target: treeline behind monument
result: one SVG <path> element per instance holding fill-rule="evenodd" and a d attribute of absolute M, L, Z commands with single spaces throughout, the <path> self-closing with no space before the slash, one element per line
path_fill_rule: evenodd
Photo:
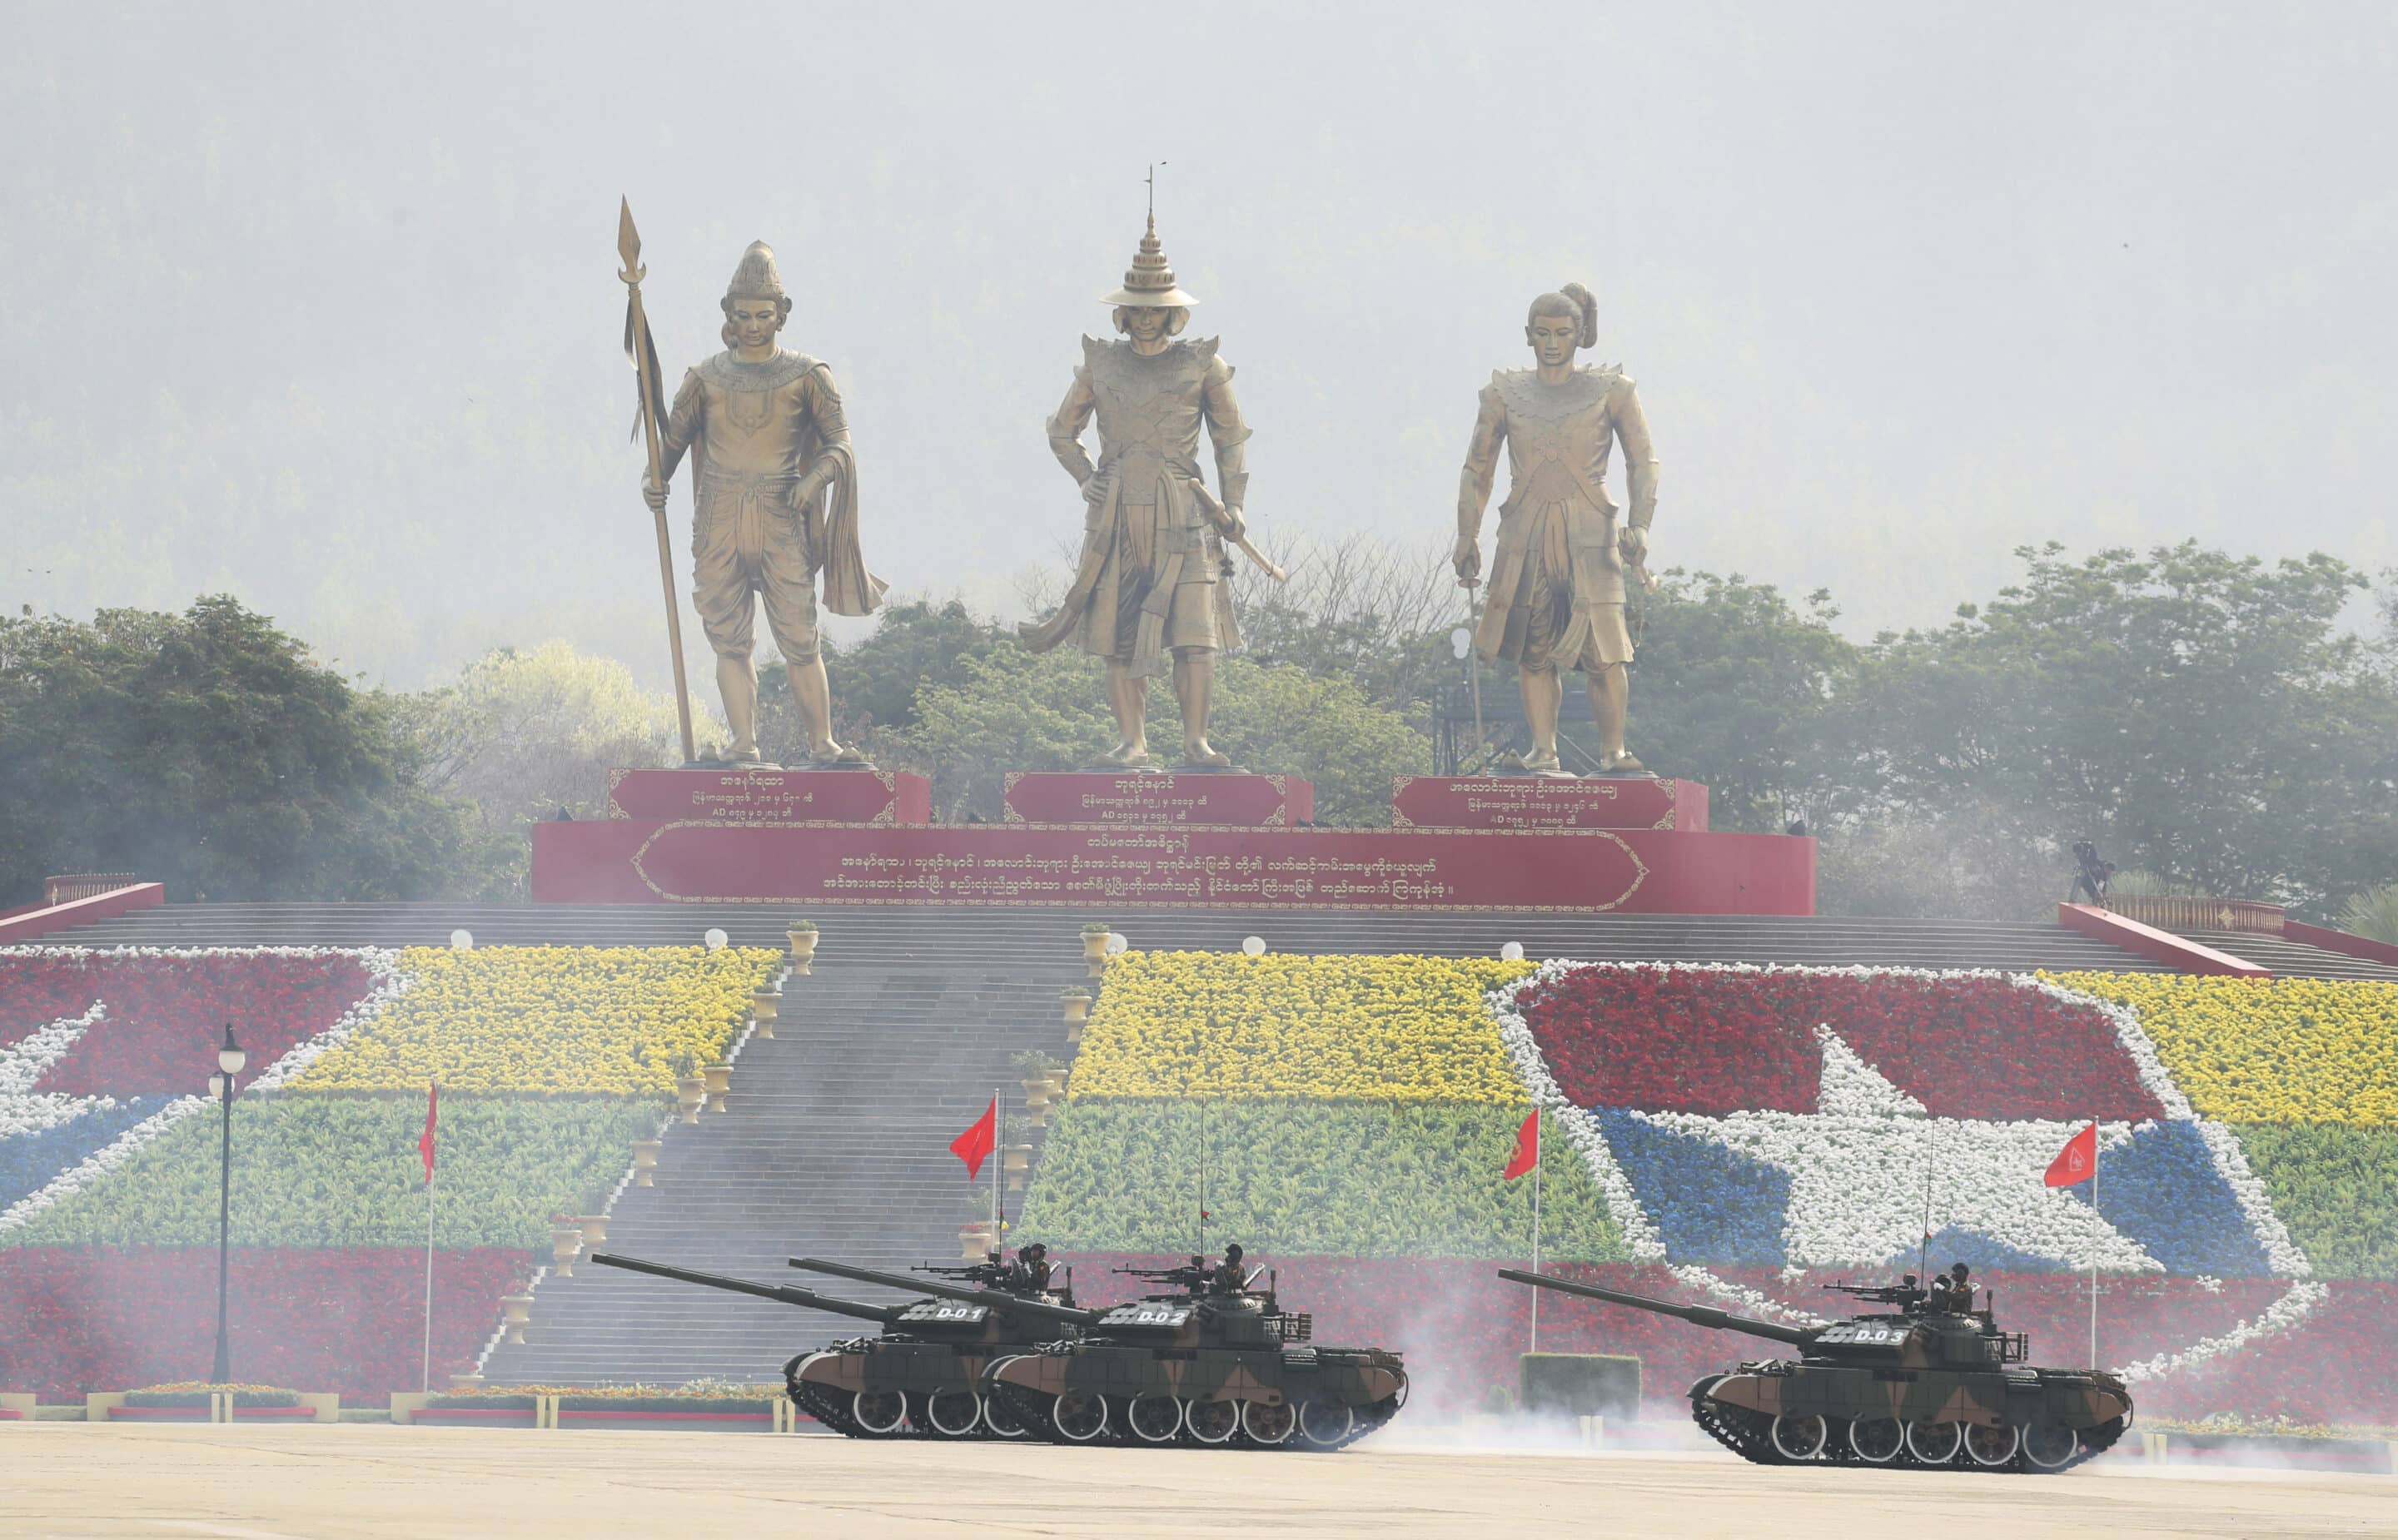
<path fill-rule="evenodd" d="M 1834 913 L 2035 918 L 2065 892 L 2070 841 L 2085 837 L 2157 889 L 2279 901 L 2330 922 L 2398 878 L 2398 592 L 2324 555 L 2271 564 L 2187 545 L 2075 558 L 2056 547 L 2023 551 L 2020 575 L 1935 630 L 1845 638 L 1831 594 L 1794 597 L 1739 577 L 1669 570 L 1646 606 L 1634 681 L 1631 744 L 1656 770 L 1710 784 L 1716 827 L 1776 833 L 1800 822 L 1822 839 L 1821 909 Z M 131 870 L 167 881 L 176 899 L 502 897 L 523 892 L 527 825 L 540 817 L 600 815 L 606 768 L 676 758 L 672 702 L 641 691 L 623 665 L 552 644 L 487 657 L 446 687 L 410 695 L 365 690 L 313 660 L 303 643 L 221 596 L 177 615 L 106 610 L 90 623 L 26 615 L 0 620 L 0 905 L 29 901 L 50 871 Z M 1437 553 L 1354 542 L 1298 555 L 1288 589 L 1245 581 L 1238 598 L 1247 651 L 1223 663 L 1214 738 L 1245 766 L 1313 778 L 1320 823 L 1387 823 L 1390 777 L 1433 770 L 1435 700 L 1465 678 L 1449 643 L 1463 607 Z M 1007 627 L 951 601 L 890 605 L 869 637 L 829 652 L 842 732 L 882 765 L 931 774 L 938 819 L 996 819 L 1004 772 L 1090 764 L 1113 738 L 1085 657 L 1026 651 Z M 766 670 L 761 736 L 769 757 L 801 757 L 778 668 Z M 1479 688 L 1494 722 L 1515 700 L 1513 670 L 1485 669 Z M 1162 687 L 1152 717 L 1173 719 Z"/>

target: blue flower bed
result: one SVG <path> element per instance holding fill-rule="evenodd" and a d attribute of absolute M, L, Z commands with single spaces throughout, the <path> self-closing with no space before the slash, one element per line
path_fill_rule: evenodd
<path fill-rule="evenodd" d="M 1658 1231 L 1670 1261 L 1779 1267 L 1786 1262 L 1784 1235 L 1791 1185 L 1790 1173 L 1709 1140 L 1662 1128 L 1625 1109 L 1602 1107 L 1594 1110 L 1610 1147 Z"/>
<path fill-rule="evenodd" d="M 106 1146 L 129 1129 L 161 1110 L 174 1099 L 165 1094 L 127 1098 L 112 1107 L 90 1110 L 65 1122 L 40 1131 L 0 1138 L 0 1210 L 4 1210 L 48 1185 L 51 1181 Z"/>

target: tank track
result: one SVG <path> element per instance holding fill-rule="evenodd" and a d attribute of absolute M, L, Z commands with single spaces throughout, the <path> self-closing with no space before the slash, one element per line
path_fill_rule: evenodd
<path fill-rule="evenodd" d="M 1125 1426 L 1121 1406 L 1111 1399 L 1109 1429 L 1084 1447 L 1148 1447 L 1209 1450 L 1246 1450 L 1262 1453 L 1289 1451 L 1305 1453 L 1330 1453 L 1345 1448 L 1382 1427 L 1399 1409 L 1399 1397 L 1367 1407 L 1356 1408 L 1351 1431 L 1331 1444 L 1308 1444 L 1295 1434 L 1275 1444 L 1261 1444 L 1241 1430 L 1220 1444 L 1202 1444 L 1184 1430 L 1168 1443 L 1152 1446 L 1135 1439 Z M 1079 1446 L 1058 1432 L 1051 1418 L 1051 1397 L 1004 1382 L 996 1387 L 1032 1440 L 1068 1447 Z"/>
<path fill-rule="evenodd" d="M 1693 1422 L 1729 1450 L 1754 1464 L 1775 1466 L 1800 1464 L 1870 1467 L 1872 1464 L 1855 1455 L 1837 1423 L 1823 1453 L 1811 1461 L 1794 1462 L 1773 1447 L 1771 1434 L 1773 1420 L 1760 1413 L 1715 1402 L 1704 1395 L 1705 1381 L 1691 1396 Z M 2055 1475 L 2068 1471 L 2113 1447 L 2126 1429 L 2125 1420 L 2118 1418 L 2081 1431 L 2080 1448 L 2072 1458 L 2052 1470 L 2033 1466 L 2019 1453 L 2005 1464 L 1987 1466 L 1966 1458 L 1929 1465 L 1905 1448 L 1882 1468 L 1931 1469 L 2003 1474 Z"/>

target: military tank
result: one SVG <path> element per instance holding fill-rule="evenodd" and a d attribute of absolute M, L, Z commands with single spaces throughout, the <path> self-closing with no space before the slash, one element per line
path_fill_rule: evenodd
<path fill-rule="evenodd" d="M 1803 1328 L 1740 1317 L 1711 1306 L 1676 1305 L 1644 1295 L 1505 1268 L 1499 1276 L 1518 1283 L 1676 1318 L 1706 1328 L 1739 1332 L 1794 1346 L 1798 1358 L 1753 1361 L 1699 1379 L 1688 1391 L 1695 1423 L 1748 1461 L 1763 1464 L 1832 1463 L 2054 1473 L 2112 1447 L 2133 1419 L 2133 1400 L 2122 1379 L 2102 1371 L 2027 1368 L 2028 1336 L 1998 1328 L 1993 1304 L 1974 1311 L 1972 1288 L 1932 1291 L 1917 1287 L 1912 1275 L 1897 1286 L 1825 1285 L 1827 1289 L 1894 1309 Z"/>
<path fill-rule="evenodd" d="M 919 1298 L 889 1305 L 868 1305 L 798 1287 L 769 1285 L 618 1255 L 594 1254 L 596 1264 L 876 1322 L 882 1332 L 796 1355 L 783 1366 L 787 1389 L 793 1402 L 827 1427 L 851 1438 L 883 1439 L 914 1435 L 948 1439 L 1023 1437 L 1027 1429 L 987 1403 L 977 1383 L 990 1357 L 1049 1342 L 1087 1315 L 1071 1308 L 1071 1291 L 1048 1291 L 1045 1264 L 1036 1268 L 991 1261 L 939 1270 L 975 1287 L 958 1289 L 961 1299 Z M 923 1294 L 934 1291 L 906 1275 L 868 1275 L 869 1279 Z"/>
<path fill-rule="evenodd" d="M 1119 1268 L 1116 1272 L 1165 1287 L 1139 1299 L 1098 1311 L 1082 1333 L 990 1360 L 982 1376 L 988 1402 L 1007 1407 L 1017 1423 L 1056 1442 L 1337 1450 L 1383 1425 L 1404 1406 L 1408 1381 L 1400 1355 L 1377 1348 L 1320 1346 L 1312 1341 L 1312 1317 L 1282 1310 L 1271 1279 L 1262 1292 L 1253 1287 L 1263 1267 L 1240 1276 L 1234 1248 L 1227 1269 L 1211 1269 L 1196 1255 L 1188 1265 L 1161 1269 Z"/>
<path fill-rule="evenodd" d="M 793 1267 L 931 1296 L 896 1306 L 881 1337 L 848 1339 L 787 1362 L 784 1373 L 792 1399 L 824 1423 L 854 1437 L 890 1438 L 909 1432 L 946 1439 L 988 1435 L 1013 1439 L 1031 1431 L 982 1389 L 982 1372 L 996 1356 L 1065 1340 L 1096 1319 L 1098 1313 L 1074 1307 L 1071 1287 L 1051 1288 L 1047 1264 L 1028 1269 L 1020 1255 L 1014 1265 L 992 1260 L 955 1267 L 925 1265 L 904 1275 L 811 1258 L 789 1258 Z"/>

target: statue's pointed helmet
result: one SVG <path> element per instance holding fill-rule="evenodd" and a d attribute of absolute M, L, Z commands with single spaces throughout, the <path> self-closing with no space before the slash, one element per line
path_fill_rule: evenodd
<path fill-rule="evenodd" d="M 728 286 L 726 299 L 787 299 L 773 249 L 763 241 L 753 241 L 746 249 Z"/>
<path fill-rule="evenodd" d="M 1197 303 L 1196 298 L 1178 287 L 1175 273 L 1165 257 L 1154 228 L 1152 214 L 1131 267 L 1125 274 L 1124 287 L 1104 297 L 1100 302 L 1115 306 L 1152 307 L 1186 307 Z"/>

